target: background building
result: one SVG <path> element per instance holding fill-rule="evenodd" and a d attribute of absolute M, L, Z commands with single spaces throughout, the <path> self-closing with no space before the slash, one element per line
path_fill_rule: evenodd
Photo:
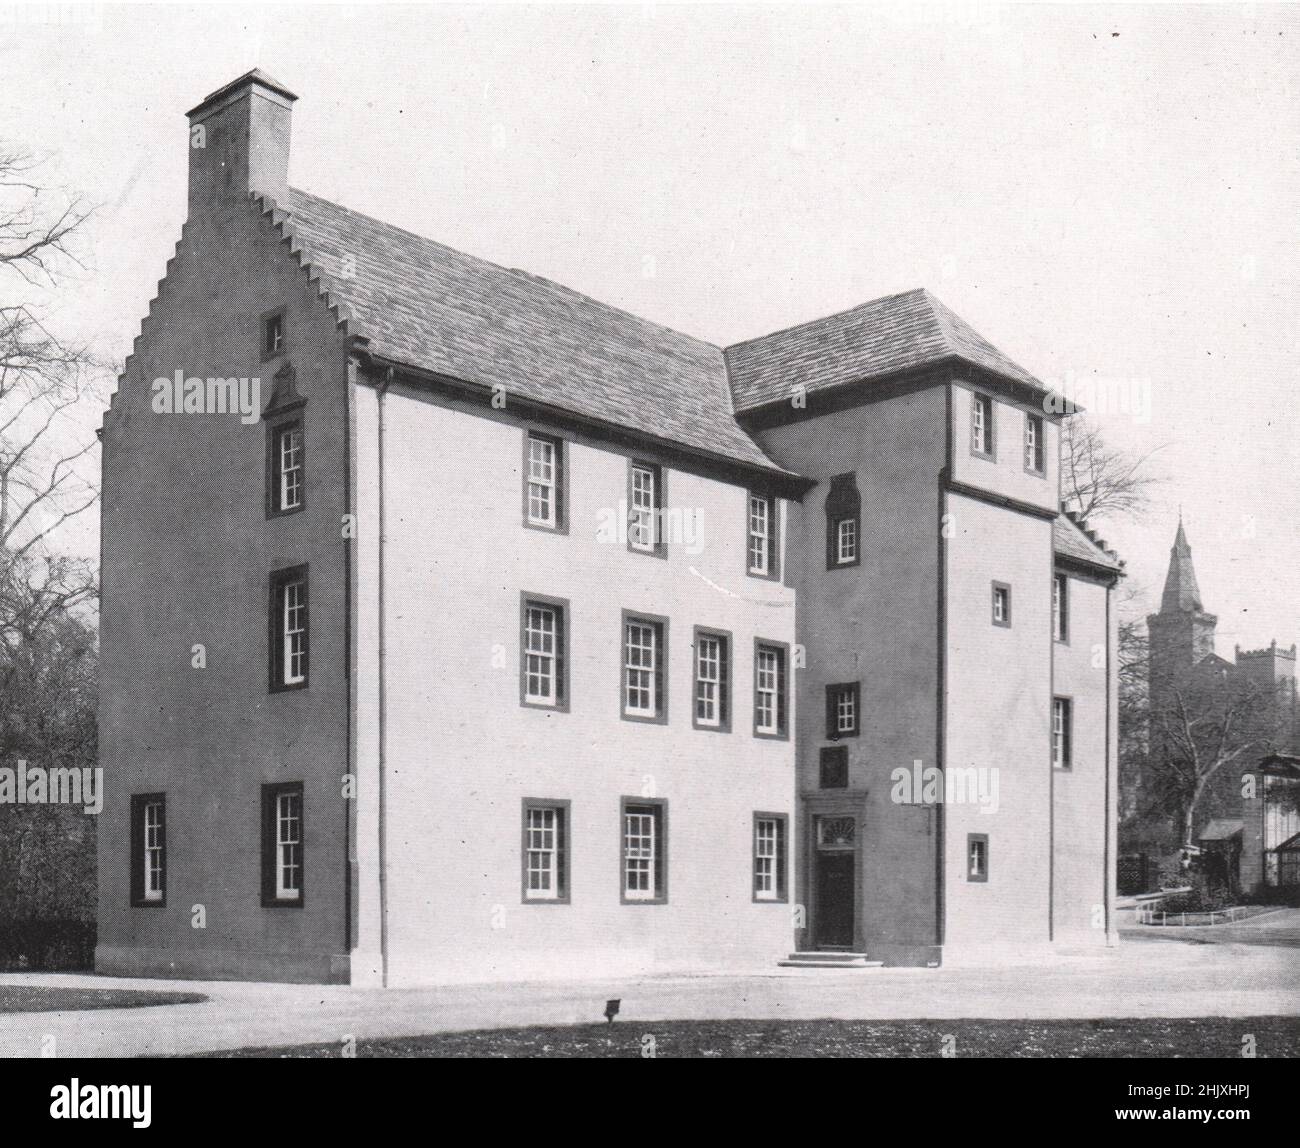
<path fill-rule="evenodd" d="M 1246 783 L 1264 754 L 1296 746 L 1297 734 L 1296 646 L 1236 650 L 1232 662 L 1215 653 L 1216 616 L 1204 611 L 1189 544 L 1180 519 L 1171 555 L 1159 612 L 1148 617 L 1149 651 L 1149 756 L 1140 777 L 1132 835 L 1147 849 L 1164 857 L 1167 872 L 1181 846 L 1189 843 L 1206 851 L 1205 870 L 1211 879 L 1232 886 L 1255 887 L 1262 879 L 1262 808 L 1250 803 L 1264 801 L 1264 788 L 1284 785 L 1286 770 L 1257 772 L 1258 798 Z M 1198 795 L 1187 782 L 1189 736 L 1182 731 L 1193 729 L 1206 779 Z M 1250 808 L 1244 819 L 1256 825 L 1243 842 L 1243 800 Z M 1217 754 L 1225 764 L 1207 773 Z M 1186 824 L 1191 806 L 1191 835 Z"/>

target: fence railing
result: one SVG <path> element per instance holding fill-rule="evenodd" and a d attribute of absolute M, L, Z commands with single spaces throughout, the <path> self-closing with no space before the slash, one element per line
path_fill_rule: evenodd
<path fill-rule="evenodd" d="M 1221 910 L 1168 912 L 1156 906 L 1139 905 L 1136 910 L 1136 919 L 1139 924 L 1158 926 L 1190 927 L 1229 923 L 1242 919 L 1250 914 L 1249 907 L 1239 906 Z"/>

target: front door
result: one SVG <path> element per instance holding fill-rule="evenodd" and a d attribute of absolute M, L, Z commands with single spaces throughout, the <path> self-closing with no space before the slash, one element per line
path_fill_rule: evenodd
<path fill-rule="evenodd" d="M 817 858 L 816 938 L 819 948 L 851 948 L 853 944 L 854 922 L 854 852 L 819 852 Z"/>
<path fill-rule="evenodd" d="M 814 819 L 815 865 L 815 942 L 818 947 L 848 949 L 854 945 L 855 922 L 856 819 L 850 816 L 819 816 Z"/>

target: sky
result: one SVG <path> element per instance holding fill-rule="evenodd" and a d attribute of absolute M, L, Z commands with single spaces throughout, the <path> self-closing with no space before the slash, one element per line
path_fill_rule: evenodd
<path fill-rule="evenodd" d="M 924 285 L 1018 363 L 1080 399 L 1113 445 L 1149 452 L 1163 481 L 1141 520 L 1105 522 L 1103 533 L 1126 559 L 1135 612 L 1156 608 L 1181 505 L 1206 609 L 1219 615 L 1219 652 L 1300 640 L 1300 378 L 1300 9 L 1260 4 L 1225 6 L 668 6 L 57 6 L 0 8 L 0 136 L 46 154 L 51 179 L 100 204 L 82 251 L 87 266 L 49 305 L 55 327 L 124 359 L 174 248 L 186 210 L 186 110 L 241 72 L 259 66 L 296 92 L 290 177 L 293 185 L 495 262 L 531 271 L 671 327 L 723 345 Z M 88 517 L 64 537 L 68 549 L 94 552 L 99 524 Z"/>

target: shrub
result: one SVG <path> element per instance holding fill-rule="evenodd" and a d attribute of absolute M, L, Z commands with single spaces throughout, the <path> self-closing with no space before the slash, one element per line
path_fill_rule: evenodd
<path fill-rule="evenodd" d="M 97 929 L 94 922 L 63 919 L 43 920 L 11 920 L 0 921 L 0 971 L 88 971 L 93 968 Z"/>
<path fill-rule="evenodd" d="M 1230 890 L 1219 886 L 1207 886 L 1203 884 L 1196 884 L 1187 892 L 1173 895 L 1163 900 L 1159 908 L 1167 913 L 1219 911 L 1241 904 L 1241 899 L 1231 894 Z"/>

